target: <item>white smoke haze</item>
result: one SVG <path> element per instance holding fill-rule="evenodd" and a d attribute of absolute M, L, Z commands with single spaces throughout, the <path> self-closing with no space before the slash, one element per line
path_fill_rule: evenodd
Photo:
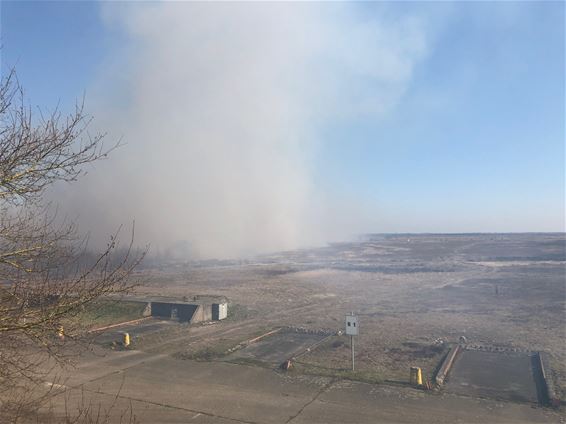
<path fill-rule="evenodd" d="M 97 81 L 87 92 L 87 107 L 96 118 L 96 126 L 109 133 L 109 141 L 121 135 L 125 144 L 74 186 L 58 188 L 57 196 L 71 216 L 78 216 L 80 227 L 91 232 L 96 245 L 120 225 L 136 221 L 136 241 L 141 244 L 150 243 L 156 250 L 187 241 L 193 258 L 228 258 L 315 245 L 373 229 L 370 215 L 361 203 L 358 216 L 355 204 L 342 209 L 339 196 L 314 184 L 312 177 L 318 149 L 323 148 L 320 129 L 335 120 L 377 119 L 393 109 L 409 85 L 414 67 L 426 55 L 426 40 L 421 20 L 408 16 L 392 20 L 366 19 L 355 4 L 286 3 L 164 3 L 103 3 L 102 13 L 109 27 L 127 32 L 130 42 L 104 64 Z"/>

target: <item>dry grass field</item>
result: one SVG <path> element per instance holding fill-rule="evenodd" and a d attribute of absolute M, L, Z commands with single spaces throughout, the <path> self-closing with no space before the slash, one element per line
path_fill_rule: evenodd
<path fill-rule="evenodd" d="M 420 235 L 370 236 L 363 241 L 337 244 L 322 248 L 269 255 L 243 261 L 213 261 L 172 265 L 140 271 L 138 276 L 142 283 L 138 294 L 181 296 L 199 294 L 224 295 L 230 299 L 231 314 L 220 330 L 212 327 L 199 329 L 199 337 L 190 336 L 190 331 L 153 343 L 148 337 L 140 347 L 149 351 L 194 357 L 208 350 L 215 352 L 207 358 L 220 359 L 223 352 L 247 339 L 281 326 L 288 326 L 335 331 L 343 329 L 344 316 L 352 311 L 359 315 L 361 332 L 356 341 L 357 373 L 349 373 L 350 359 L 349 339 L 344 336 L 331 337 L 313 351 L 299 357 L 296 372 L 343 376 L 364 381 L 407 381 L 410 366 L 421 366 L 427 378 L 432 376 L 448 346 L 463 336 L 471 343 L 547 352 L 551 357 L 552 375 L 559 396 L 566 400 L 565 303 L 566 238 L 563 234 L 474 234 L 468 235 Z"/>
<path fill-rule="evenodd" d="M 266 423 L 481 422 L 564 423 L 564 403 L 566 399 L 565 304 L 566 237 L 562 234 L 487 235 L 419 235 L 371 236 L 364 240 L 243 260 L 176 263 L 136 271 L 136 298 L 224 295 L 229 299 L 229 314 L 226 320 L 189 324 L 149 317 L 98 333 L 93 350 L 81 352 L 74 367 L 50 366 L 46 382 L 36 390 L 51 390 L 53 397 L 44 410 L 46 421 L 58 419 L 68 407 L 80 407 L 82 400 L 108 411 L 114 423 L 125 410 L 135 415 L 138 422 Z M 462 335 L 466 340 L 465 352 L 458 355 L 444 386 L 438 390 L 425 391 L 408 385 L 410 366 L 422 367 L 425 379 L 431 380 L 450 347 L 459 342 Z M 83 321 L 95 317 L 93 324 L 139 317 L 144 303 L 109 303 L 83 313 Z M 532 365 L 537 357 L 529 352 L 542 352 L 550 364 L 545 370 L 563 404 L 556 409 L 539 405 L 541 385 Z M 337 332 L 344 329 L 345 315 L 352 311 L 359 316 L 360 334 L 356 339 L 356 371 L 350 369 L 350 338 Z M 124 332 L 130 333 L 132 344 L 126 348 L 120 344 Z M 285 372 L 278 367 L 285 359 L 292 359 L 293 367 Z"/>

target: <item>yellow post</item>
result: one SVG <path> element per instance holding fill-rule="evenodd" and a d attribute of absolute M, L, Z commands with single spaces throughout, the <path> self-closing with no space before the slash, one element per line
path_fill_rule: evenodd
<path fill-rule="evenodd" d="M 126 348 L 127 347 L 130 345 L 130 338 L 129 333 L 124 333 L 123 336 L 123 344 Z"/>
<path fill-rule="evenodd" d="M 58 329 L 57 334 L 60 339 L 64 339 L 64 330 L 63 326 L 59 326 Z"/>
<path fill-rule="evenodd" d="M 417 386 L 421 386 L 423 385 L 422 372 L 421 367 L 417 368 Z"/>
<path fill-rule="evenodd" d="M 421 368 L 417 367 L 411 367 L 410 370 L 410 384 L 414 386 L 422 386 L 423 382 L 422 377 L 422 372 Z"/>

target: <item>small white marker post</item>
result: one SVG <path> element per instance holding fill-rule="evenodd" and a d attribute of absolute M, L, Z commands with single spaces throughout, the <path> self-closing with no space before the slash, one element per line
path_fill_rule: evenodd
<path fill-rule="evenodd" d="M 356 370 L 355 369 L 355 359 L 354 340 L 354 336 L 358 336 L 359 332 L 358 317 L 352 312 L 351 314 L 346 316 L 346 334 L 351 336 L 351 341 L 352 363 L 352 371 Z"/>
<path fill-rule="evenodd" d="M 352 371 L 355 371 L 355 358 L 354 339 L 352 334 L 351 339 L 351 344 L 352 362 Z"/>

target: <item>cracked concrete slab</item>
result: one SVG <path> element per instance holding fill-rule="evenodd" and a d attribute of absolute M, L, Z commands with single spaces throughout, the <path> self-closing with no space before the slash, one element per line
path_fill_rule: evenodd
<path fill-rule="evenodd" d="M 225 424 L 230 422 L 251 423 L 365 423 L 388 422 L 417 423 L 429 422 L 442 423 L 467 422 L 525 422 L 534 423 L 559 422 L 560 416 L 554 411 L 525 404 L 467 397 L 447 393 L 435 394 L 404 387 L 369 384 L 311 376 L 287 374 L 264 368 L 221 362 L 201 362 L 175 359 L 164 355 L 124 355 L 114 352 L 98 360 L 91 358 L 76 370 L 73 381 L 80 381 L 82 374 L 86 379 L 82 392 L 79 386 L 69 395 L 76 401 L 82 396 L 106 405 L 116 402 L 116 410 L 132 407 L 138 420 L 143 423 L 209 422 Z M 124 367 L 120 371 L 104 365 L 118 363 Z M 60 407 L 63 396 L 59 396 Z"/>

